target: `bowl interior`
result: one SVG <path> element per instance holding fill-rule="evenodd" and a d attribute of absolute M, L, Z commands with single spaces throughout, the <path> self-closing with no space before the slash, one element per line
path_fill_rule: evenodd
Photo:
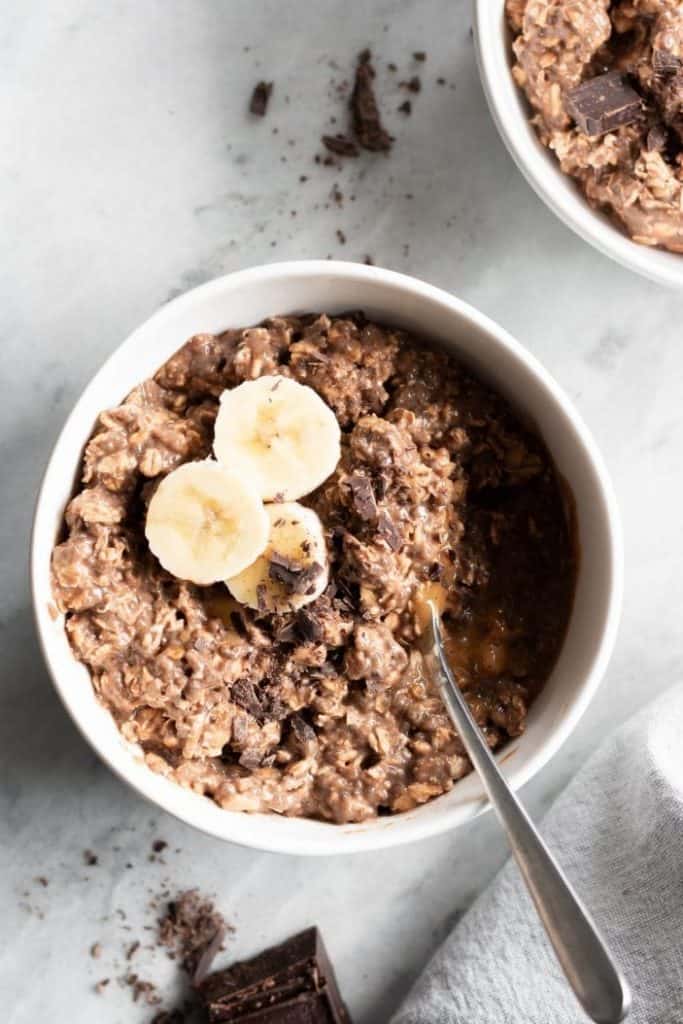
<path fill-rule="evenodd" d="M 621 568 L 618 523 L 609 484 L 594 445 L 561 391 L 533 358 L 493 322 L 444 292 L 401 275 L 361 265 L 316 261 L 257 268 L 213 281 L 169 303 L 129 337 L 88 385 L 59 437 L 45 475 L 35 516 L 32 557 L 32 582 L 39 635 L 56 688 L 78 727 L 111 768 L 149 799 L 189 823 L 217 837 L 264 849 L 308 854 L 347 852 L 398 844 L 448 829 L 476 815 L 485 805 L 482 788 L 474 774 L 459 782 L 451 792 L 414 811 L 357 825 L 337 826 L 307 820 L 229 812 L 148 770 L 136 750 L 124 742 L 108 713 L 96 702 L 87 670 L 74 659 L 65 636 L 62 617 L 51 614 L 50 557 L 78 471 L 81 453 L 100 411 L 120 402 L 134 385 L 150 375 L 194 333 L 252 324 L 271 314 L 311 311 L 339 312 L 360 307 L 371 317 L 405 327 L 453 352 L 532 417 L 543 435 L 561 473 L 568 482 L 576 502 L 581 559 L 575 605 L 564 647 L 550 680 L 530 711 L 527 732 L 502 751 L 503 769 L 514 785 L 521 785 L 553 754 L 574 726 L 597 685 L 612 646 L 620 602 Z"/>
<path fill-rule="evenodd" d="M 511 74 L 511 36 L 505 17 L 505 0 L 474 0 L 474 26 L 477 57 L 483 86 L 492 117 L 505 144 L 518 167 L 529 183 L 555 214 L 586 241 L 624 266 L 646 277 L 671 287 L 683 288 L 683 259 L 680 255 L 638 244 L 632 241 L 603 213 L 592 209 L 572 179 L 562 172 L 554 155 L 540 143 L 530 122 L 530 108 L 522 92 L 515 84 Z"/>

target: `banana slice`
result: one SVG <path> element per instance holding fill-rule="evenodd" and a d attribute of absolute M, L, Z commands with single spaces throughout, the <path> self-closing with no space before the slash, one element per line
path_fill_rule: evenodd
<path fill-rule="evenodd" d="M 295 502 L 270 504 L 265 507 L 270 523 L 270 531 L 265 549 L 255 562 L 238 575 L 225 580 L 229 590 L 238 601 L 260 611 L 283 612 L 296 610 L 316 599 L 328 585 L 329 567 L 322 525 L 314 511 Z"/>
<path fill-rule="evenodd" d="M 313 389 L 282 376 L 263 376 L 223 392 L 215 425 L 214 450 L 218 460 L 238 473 L 252 478 L 264 501 L 290 501 L 308 494 L 321 484 L 334 470 L 340 457 L 340 428 L 333 412 Z"/>
<path fill-rule="evenodd" d="M 205 586 L 240 572 L 252 563 L 264 549 L 268 539 L 269 521 L 259 496 L 252 484 L 213 460 L 185 463 L 165 477 L 152 497 L 148 509 L 145 529 L 150 548 L 166 570 L 181 579 Z"/>

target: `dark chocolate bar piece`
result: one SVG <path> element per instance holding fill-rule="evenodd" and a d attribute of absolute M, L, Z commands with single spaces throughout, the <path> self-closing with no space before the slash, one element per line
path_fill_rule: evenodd
<path fill-rule="evenodd" d="M 287 593 L 294 594 L 304 594 L 309 593 L 315 581 L 323 570 L 321 565 L 314 563 L 306 567 L 276 552 L 272 552 L 270 556 L 269 574 L 270 578 L 281 584 Z"/>
<path fill-rule="evenodd" d="M 243 1022 L 249 1024 L 350 1024 L 350 1019 L 341 998 L 332 969 L 317 928 L 309 928 L 277 946 L 267 950 L 248 961 L 239 962 L 226 969 L 210 974 L 197 988 L 205 1005 L 211 1022 Z"/>
<path fill-rule="evenodd" d="M 574 120 L 581 131 L 590 136 L 598 136 L 638 120 L 642 114 L 643 104 L 640 96 L 628 83 L 620 71 L 611 71 L 587 80 L 569 91 L 565 98 L 565 111 Z"/>

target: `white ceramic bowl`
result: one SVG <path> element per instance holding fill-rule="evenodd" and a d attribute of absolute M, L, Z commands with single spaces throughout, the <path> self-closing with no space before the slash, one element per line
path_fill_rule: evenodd
<path fill-rule="evenodd" d="M 338 312 L 354 308 L 442 344 L 527 412 L 537 424 L 576 500 L 581 557 L 574 611 L 562 653 L 548 683 L 530 711 L 526 733 L 503 751 L 503 769 L 515 788 L 539 771 L 572 731 L 597 688 L 613 645 L 621 602 L 622 558 L 618 516 L 610 484 L 596 446 L 567 398 L 535 358 L 494 322 L 453 296 L 410 277 L 372 267 L 342 262 L 308 261 L 257 267 L 214 280 L 166 304 L 116 350 L 85 390 L 62 430 L 49 462 L 37 502 L 31 552 L 32 585 L 38 633 L 54 685 L 77 726 L 107 764 L 141 794 L 180 819 L 216 837 L 257 848 L 299 854 L 334 854 L 392 846 L 452 829 L 479 814 L 487 804 L 475 774 L 457 783 L 451 792 L 409 813 L 343 827 L 310 820 L 229 812 L 147 769 L 138 751 L 123 740 L 108 713 L 96 701 L 86 668 L 75 660 L 66 639 L 62 618 L 51 617 L 50 556 L 78 473 L 81 453 L 100 411 L 119 403 L 136 384 L 149 376 L 194 333 L 256 323 L 268 315 L 306 311 Z"/>
<path fill-rule="evenodd" d="M 473 22 L 476 50 L 481 79 L 490 110 L 499 132 L 513 159 L 531 186 L 557 216 L 586 241 L 627 268 L 661 284 L 683 289 L 683 256 L 638 244 L 630 240 L 607 216 L 591 207 L 572 179 L 562 172 L 554 155 L 540 143 L 529 121 L 530 109 L 523 94 L 514 83 L 511 73 L 511 35 L 507 27 L 504 10 L 506 0 L 474 0 Z"/>

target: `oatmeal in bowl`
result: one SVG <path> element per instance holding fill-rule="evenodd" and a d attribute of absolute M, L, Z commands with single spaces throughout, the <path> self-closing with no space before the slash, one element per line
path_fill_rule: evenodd
<path fill-rule="evenodd" d="M 483 337 L 489 324 L 467 323 L 470 311 L 416 282 L 415 323 L 404 312 L 411 279 L 343 263 L 333 278 L 364 312 L 346 313 L 327 264 L 310 264 L 317 289 L 291 271 L 295 312 L 261 316 L 249 326 L 224 326 L 227 303 L 189 303 L 171 335 L 204 307 L 203 332 L 180 344 L 165 340 L 150 353 L 143 379 L 124 372 L 103 412 L 96 404 L 106 385 L 90 396 L 95 429 L 79 422 L 84 451 L 70 450 L 77 483 L 47 557 L 52 617 L 41 634 L 49 659 L 55 643 L 78 671 L 60 690 L 73 714 L 83 704 L 111 747 L 118 734 L 117 763 L 156 801 L 215 834 L 268 848 L 316 852 L 387 845 L 446 827 L 481 810 L 480 792 L 464 750 L 423 668 L 419 647 L 421 601 L 432 595 L 442 602 L 450 658 L 464 693 L 492 748 L 508 747 L 510 770 L 522 777 L 568 726 L 567 706 L 577 714 L 585 695 L 568 699 L 562 666 L 573 634 L 600 626 L 598 591 L 598 619 L 571 606 L 582 590 L 570 493 L 575 494 L 582 559 L 600 537 L 600 528 L 582 529 L 582 507 L 602 492 L 592 464 L 584 481 L 561 449 L 577 444 L 568 434 L 555 451 L 533 405 L 508 393 L 522 370 L 504 346 L 444 347 L 438 326 Z M 604 656 L 608 628 L 577 658 L 578 690 Z M 487 351 L 499 356 L 493 374 L 486 374 Z M 603 564 L 615 550 L 601 544 Z M 497 387 L 500 373 L 507 381 L 507 395 Z M 612 577 L 607 606 L 614 615 Z M 600 527 L 599 504 L 591 512 Z"/>

